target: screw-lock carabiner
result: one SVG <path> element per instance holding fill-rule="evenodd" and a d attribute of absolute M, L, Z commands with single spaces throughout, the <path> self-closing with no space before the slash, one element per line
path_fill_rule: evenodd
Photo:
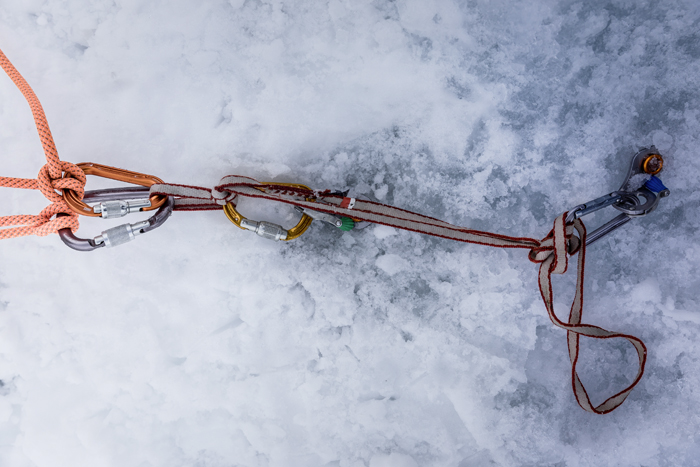
<path fill-rule="evenodd" d="M 586 245 L 589 245 L 628 222 L 633 217 L 640 217 L 648 214 L 656 208 L 661 198 L 668 196 L 670 192 L 655 175 L 661 172 L 663 165 L 663 159 L 655 147 L 651 146 L 650 148 L 639 151 L 633 158 L 627 175 L 620 189 L 608 194 L 572 208 L 569 212 L 566 219 L 567 223 L 608 206 L 612 206 L 622 213 L 587 235 Z"/>
<path fill-rule="evenodd" d="M 161 195 L 145 196 L 151 200 L 147 204 L 145 202 L 123 206 L 123 208 L 102 209 L 89 206 L 84 202 L 78 199 L 77 195 L 72 190 L 66 189 L 62 191 L 64 199 L 73 210 L 79 214 L 91 217 L 120 217 L 130 212 L 154 210 L 162 206 L 166 203 L 167 197 Z M 134 184 L 146 187 L 159 183 L 163 183 L 163 181 L 157 177 L 140 173 L 93 163 L 81 163 L 77 166 L 81 168 L 86 175 L 94 175 L 110 179 Z"/>
<path fill-rule="evenodd" d="M 235 208 L 234 204 L 229 201 L 223 208 L 228 219 L 237 226 L 242 229 L 252 231 L 264 238 L 277 241 L 281 240 L 288 241 L 298 238 L 306 231 L 313 221 L 312 217 L 304 213 L 296 226 L 289 229 L 285 229 L 280 225 L 264 221 L 256 221 L 248 219 L 241 215 Z M 275 182 L 276 185 L 286 186 L 306 189 L 310 191 L 310 188 L 302 184 L 282 183 Z"/>
<path fill-rule="evenodd" d="M 79 251 L 91 251 L 105 246 L 110 247 L 116 246 L 132 240 L 138 235 L 154 230 L 163 224 L 172 214 L 174 203 L 174 197 L 166 197 L 165 203 L 161 205 L 157 212 L 147 220 L 132 224 L 125 224 L 108 229 L 93 239 L 84 239 L 76 237 L 70 229 L 62 229 L 58 231 L 61 240 L 72 249 Z M 110 203 L 127 203 L 144 199 L 148 196 L 149 192 L 148 188 L 128 188 L 122 188 L 99 190 L 85 192 L 83 201 L 92 202 L 99 202 L 106 205 Z"/>

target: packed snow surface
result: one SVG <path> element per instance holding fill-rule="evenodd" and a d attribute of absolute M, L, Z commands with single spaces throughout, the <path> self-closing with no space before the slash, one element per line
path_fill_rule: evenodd
<path fill-rule="evenodd" d="M 0 4 L 0 46 L 41 98 L 62 159 L 73 162 L 94 162 L 152 174 L 170 182 L 212 187 L 228 173 L 346 191 L 472 228 L 510 235 L 543 238 L 560 212 L 619 188 L 635 151 L 655 144 L 666 160 L 661 178 L 672 192 L 654 213 L 634 221 L 590 247 L 587 256 L 584 322 L 643 338 L 650 353 L 645 377 L 621 408 L 603 417 L 582 411 L 572 393 L 565 332 L 551 325 L 537 290 L 537 271 L 524 250 L 499 250 L 375 226 L 347 233 L 317 222 L 297 241 L 276 244 L 234 227 L 221 212 L 177 213 L 161 228 L 118 248 L 80 254 L 65 247 L 56 235 L 0 241 L 0 465 L 14 467 L 324 466 L 329 467 L 700 465 L 700 190 L 700 3 L 696 0 L 519 1 L 379 0 L 278 1 L 274 0 L 3 0 Z M 45 161 L 29 109 L 10 79 L 0 75 L 0 174 L 34 178 Z M 593 400 L 598 403 L 628 385 L 636 372 L 636 354 L 626 340 L 583 342 L 579 370 Z M 48 202 L 37 192 L 3 189 L 0 215 L 38 213 Z M 297 220 L 290 208 L 246 200 L 239 207 L 248 217 L 292 224 Z M 554 281 L 557 312 L 565 319 L 575 283 L 572 272 Z M 116 222 L 83 218 L 79 235 L 90 238 Z M 618 213 L 610 208 L 584 219 L 593 228 Z M 116 185 L 90 176 L 88 190 Z"/>

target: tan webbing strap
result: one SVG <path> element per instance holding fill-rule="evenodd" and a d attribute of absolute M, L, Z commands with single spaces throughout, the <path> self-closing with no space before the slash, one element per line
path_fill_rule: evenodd
<path fill-rule="evenodd" d="M 557 326 L 567 331 L 567 338 L 572 370 L 572 389 L 579 404 L 584 410 L 598 414 L 605 414 L 620 406 L 642 377 L 646 360 L 646 348 L 640 339 L 624 334 L 611 332 L 592 325 L 581 324 L 582 313 L 586 231 L 580 218 L 569 225 L 565 224 L 566 212 L 555 219 L 552 231 L 541 241 L 525 237 L 512 237 L 463 228 L 426 216 L 375 202 L 350 198 L 343 195 L 326 191 L 322 192 L 272 183 L 261 183 L 251 178 L 231 175 L 223 178 L 218 186 L 211 190 L 205 188 L 170 184 L 152 185 L 151 193 L 177 197 L 175 210 L 204 210 L 219 209 L 228 202 L 235 203 L 239 196 L 266 199 L 323 212 L 454 240 L 502 248 L 528 248 L 530 261 L 540 263 L 539 282 L 540 292 L 551 321 Z M 635 347 L 639 357 L 639 369 L 636 378 L 627 388 L 594 407 L 576 371 L 579 352 L 579 335 L 598 339 L 625 338 Z M 551 280 L 551 275 L 566 273 L 569 256 L 578 253 L 576 290 L 568 322 L 561 321 L 554 313 Z"/>
<path fill-rule="evenodd" d="M 223 179 L 221 184 L 212 190 L 184 185 L 164 184 L 156 184 L 151 187 L 150 193 L 176 197 L 175 210 L 208 210 L 219 209 L 228 202 L 235 203 L 237 196 L 265 199 L 284 203 L 359 220 L 380 224 L 454 240 L 504 248 L 520 248 L 529 249 L 538 247 L 540 243 L 537 239 L 522 237 L 512 237 L 473 230 L 460 227 L 433 218 L 372 201 L 355 200 L 353 208 L 342 207 L 345 197 L 341 195 L 269 183 L 261 183 L 247 177 L 228 176 Z"/>
<path fill-rule="evenodd" d="M 552 252 L 548 256 L 543 248 L 538 252 L 534 262 L 541 262 L 539 272 L 539 288 L 550 318 L 555 325 L 567 331 L 568 348 L 572 367 L 572 385 L 575 396 L 579 404 L 584 410 L 598 414 L 609 413 L 622 404 L 631 391 L 641 379 L 644 372 L 647 354 L 646 348 L 642 341 L 636 337 L 620 333 L 611 332 L 596 326 L 581 324 L 583 297 L 586 229 L 580 219 L 576 219 L 572 225 L 564 226 L 564 220 L 567 212 L 556 218 L 552 236 L 543 240 L 543 246 Z M 600 339 L 625 338 L 633 345 L 638 354 L 639 364 L 638 372 L 634 380 L 627 388 L 612 396 L 599 405 L 594 407 L 576 371 L 579 353 L 579 335 Z M 572 254 L 578 251 L 576 291 L 570 312 L 568 323 L 563 322 L 554 314 L 551 280 L 551 274 L 561 274 L 566 271 L 567 251 L 567 244 L 575 246 L 571 250 Z M 574 228 L 578 232 L 578 241 L 571 241 Z"/>

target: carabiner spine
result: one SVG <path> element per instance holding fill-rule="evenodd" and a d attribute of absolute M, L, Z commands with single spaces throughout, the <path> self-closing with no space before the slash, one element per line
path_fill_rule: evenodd
<path fill-rule="evenodd" d="M 617 216 L 605 224 L 595 230 L 586 236 L 586 246 L 588 246 L 630 221 L 631 217 L 626 214 L 622 213 Z"/>

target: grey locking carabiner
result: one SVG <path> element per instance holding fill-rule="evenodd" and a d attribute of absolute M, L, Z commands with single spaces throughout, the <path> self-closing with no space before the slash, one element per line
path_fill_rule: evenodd
<path fill-rule="evenodd" d="M 167 201 L 148 220 L 132 224 L 125 224 L 108 229 L 93 239 L 84 239 L 76 237 L 69 228 L 58 230 L 61 240 L 72 249 L 79 251 L 92 251 L 98 248 L 116 246 L 132 240 L 138 235 L 154 230 L 163 224 L 171 216 L 174 205 L 174 198 L 169 196 Z M 133 205 L 128 201 L 148 198 L 149 188 L 129 188 L 122 188 L 99 190 L 85 192 L 83 202 L 98 202 L 103 203 L 113 201 L 123 201 L 128 206 Z"/>
<path fill-rule="evenodd" d="M 651 146 L 640 151 L 633 157 L 628 173 L 620 189 L 608 194 L 572 208 L 565 219 L 567 223 L 609 206 L 613 207 L 622 213 L 587 235 L 586 245 L 589 245 L 628 222 L 634 217 L 644 216 L 656 209 L 661 198 L 667 197 L 671 193 L 656 176 L 663 169 L 663 159 L 655 147 Z"/>

